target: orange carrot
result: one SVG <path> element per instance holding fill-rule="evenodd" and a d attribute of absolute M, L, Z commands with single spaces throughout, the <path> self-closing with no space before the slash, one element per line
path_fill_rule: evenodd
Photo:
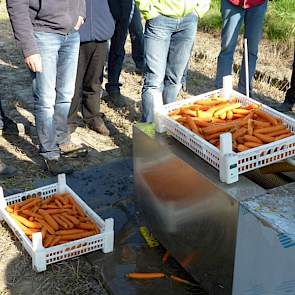
<path fill-rule="evenodd" d="M 213 114 L 217 116 L 218 116 L 225 112 L 232 110 L 233 110 L 240 107 L 242 105 L 239 103 L 233 103 L 235 104 L 231 104 L 220 109 Z"/>
<path fill-rule="evenodd" d="M 81 233 L 67 235 L 63 235 L 63 239 L 66 240 L 76 240 L 84 238 L 90 236 L 94 235 L 97 233 L 94 231 L 85 231 Z"/>
<path fill-rule="evenodd" d="M 43 216 L 45 220 L 54 230 L 58 230 L 59 229 L 59 225 L 57 223 L 51 216 L 48 212 L 48 209 L 47 211 L 42 209 L 38 209 L 40 210 L 38 212 Z M 52 209 L 50 210 L 55 210 L 53 209 Z"/>
<path fill-rule="evenodd" d="M 35 229 L 29 228 L 22 224 L 22 223 L 15 219 L 15 221 L 20 227 L 26 235 L 32 235 L 34 233 L 39 232 L 39 229 Z"/>
<path fill-rule="evenodd" d="M 42 226 L 41 235 L 42 233 L 42 239 L 44 240 L 46 238 L 47 230 L 45 226 Z"/>
<path fill-rule="evenodd" d="M 13 213 L 10 213 L 12 217 L 20 222 L 27 227 L 30 228 L 40 229 L 41 227 L 41 225 L 39 223 L 30 221 L 27 219 L 21 216 L 17 215 Z"/>
<path fill-rule="evenodd" d="M 48 204 L 40 206 L 43 208 L 41 209 L 58 209 L 61 207 L 59 207 L 55 204 L 53 205 L 51 204 Z"/>
<path fill-rule="evenodd" d="M 277 131 L 286 129 L 287 128 L 283 125 L 281 124 L 279 125 L 269 127 L 261 128 L 260 127 L 259 132 L 257 129 L 257 132 L 264 134 L 266 134 Z"/>
<path fill-rule="evenodd" d="M 38 218 L 43 219 L 43 216 L 39 214 L 35 213 L 33 213 L 29 210 L 22 210 L 23 213 L 29 216 Z"/>
<path fill-rule="evenodd" d="M 261 140 L 265 143 L 269 143 L 275 141 L 275 138 L 265 134 L 262 134 L 259 132 L 254 131 L 253 135 Z"/>
<path fill-rule="evenodd" d="M 131 273 L 127 274 L 127 277 L 130 279 L 155 279 L 164 278 L 167 276 L 163 273 L 159 272 L 157 273 Z"/>
<path fill-rule="evenodd" d="M 256 110 L 255 113 L 260 117 L 269 122 L 273 125 L 277 125 L 277 121 L 274 117 L 267 113 L 261 110 Z"/>
<path fill-rule="evenodd" d="M 78 225 L 80 223 L 79 219 L 78 219 L 74 216 L 72 216 L 68 214 L 63 214 L 64 217 L 71 221 L 74 225 Z"/>
<path fill-rule="evenodd" d="M 8 206 L 5 208 L 7 212 L 12 213 L 14 212 L 14 209 L 12 207 Z"/>
<path fill-rule="evenodd" d="M 238 151 L 241 152 L 248 150 L 249 148 L 242 144 L 239 144 L 237 147 Z"/>
<path fill-rule="evenodd" d="M 266 122 L 257 120 L 253 120 L 254 126 L 257 127 L 267 127 L 271 126 L 271 123 L 270 122 Z"/>
<path fill-rule="evenodd" d="M 74 227 L 74 224 L 68 220 L 68 219 L 61 215 L 58 215 L 58 218 L 64 222 L 68 225 L 68 229 L 69 227 L 70 229 Z"/>
<path fill-rule="evenodd" d="M 290 131 L 286 128 L 284 129 L 273 132 L 267 134 L 270 136 L 276 137 L 281 135 L 290 133 Z"/>
<path fill-rule="evenodd" d="M 55 236 L 56 235 L 48 235 L 45 240 L 44 242 L 44 246 L 45 248 L 49 247 L 53 240 L 54 240 Z"/>
<path fill-rule="evenodd" d="M 241 114 L 245 115 L 250 113 L 250 110 L 238 108 L 234 109 L 231 111 L 235 114 Z"/>
<path fill-rule="evenodd" d="M 197 117 L 197 112 L 189 109 L 182 108 L 180 111 L 181 114 L 183 115 L 187 115 L 195 117 Z"/>
<path fill-rule="evenodd" d="M 59 236 L 55 235 L 52 241 L 50 242 L 49 247 L 52 247 L 58 244 L 61 239 L 61 236 Z"/>
<path fill-rule="evenodd" d="M 85 233 L 85 230 L 83 229 L 70 229 L 66 230 L 62 230 L 56 231 L 56 234 L 61 235 L 69 235 L 76 234 Z"/>
<path fill-rule="evenodd" d="M 227 118 L 228 120 L 232 120 L 233 118 L 233 111 L 231 110 L 230 109 L 227 113 L 226 119 Z"/>
<path fill-rule="evenodd" d="M 237 140 L 235 139 L 246 134 L 247 133 L 247 129 L 243 127 L 244 128 L 237 129 L 234 133 L 233 131 L 232 138 L 233 140 Z"/>
<path fill-rule="evenodd" d="M 52 215 L 52 216 L 58 224 L 62 226 L 63 228 L 68 229 L 69 227 L 67 223 L 60 219 L 58 215 Z"/>
<path fill-rule="evenodd" d="M 187 122 L 190 127 L 190 128 L 195 134 L 200 135 L 200 133 L 199 129 L 196 125 L 195 122 L 190 118 L 192 117 L 188 117 L 187 120 Z"/>
<path fill-rule="evenodd" d="M 254 142 L 258 143 L 263 144 L 263 141 L 260 139 L 254 136 L 248 135 L 244 135 L 245 142 L 246 141 Z"/>
<path fill-rule="evenodd" d="M 179 283 L 181 283 L 193 286 L 196 284 L 194 284 L 189 281 L 174 275 L 171 275 L 170 278 L 175 281 Z"/>
<path fill-rule="evenodd" d="M 287 134 L 283 134 L 279 136 L 276 137 L 275 140 L 278 140 L 289 137 L 295 134 L 289 133 Z"/>
<path fill-rule="evenodd" d="M 78 224 L 77 227 L 81 229 L 90 230 L 96 229 L 96 225 L 92 223 L 82 223 L 82 222 Z"/>
<path fill-rule="evenodd" d="M 41 202 L 41 199 L 39 198 L 35 198 L 30 200 L 32 201 L 28 203 L 23 206 L 22 205 L 20 209 L 23 210 L 30 208 Z"/>
<path fill-rule="evenodd" d="M 253 123 L 252 119 L 249 119 L 248 122 L 248 127 L 247 125 L 248 129 L 248 133 L 251 137 L 253 134 Z"/>
<path fill-rule="evenodd" d="M 48 232 L 53 235 L 54 233 L 55 235 L 55 231 L 45 220 L 41 219 L 38 219 L 37 217 L 37 220 L 41 225 L 45 227 Z"/>
<path fill-rule="evenodd" d="M 249 148 L 254 148 L 262 145 L 264 145 L 260 143 L 247 141 L 248 142 L 244 142 L 244 146 L 248 147 Z"/>

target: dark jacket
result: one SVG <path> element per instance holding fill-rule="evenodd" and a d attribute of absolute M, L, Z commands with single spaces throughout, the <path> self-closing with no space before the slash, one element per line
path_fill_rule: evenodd
<path fill-rule="evenodd" d="M 98 41 L 104 41 L 110 39 L 113 35 L 115 27 L 115 22 L 112 15 L 108 4 L 108 0 L 86 0 L 86 18 L 85 23 L 81 26 L 80 31 L 80 38 L 81 42 Z"/>
<path fill-rule="evenodd" d="M 73 29 L 77 22 L 79 16 L 86 17 L 85 0 L 7 0 L 7 8 L 17 44 L 22 50 L 25 57 L 38 53 L 39 51 L 33 35 L 33 31 L 51 32 L 61 34 L 67 34 Z"/>
<path fill-rule="evenodd" d="M 113 0 L 108 0 L 109 5 L 111 13 L 112 13 L 114 19 L 117 20 L 119 19 L 120 13 L 120 0 Z M 133 1 L 131 0 L 121 0 L 122 1 Z"/>

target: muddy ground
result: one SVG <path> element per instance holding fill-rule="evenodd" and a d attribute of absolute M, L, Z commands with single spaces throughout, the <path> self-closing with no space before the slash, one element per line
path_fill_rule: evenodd
<path fill-rule="evenodd" d="M 26 130 L 25 134 L 4 134 L 0 139 L 0 154 L 1 160 L 8 164 L 17 167 L 17 174 L 13 177 L 5 179 L 0 179 L 0 185 L 7 190 L 30 189 L 34 180 L 51 176 L 42 169 L 42 161 L 38 154 L 36 133 L 34 125 L 33 102 L 31 94 L 30 75 L 23 63 L 20 52 L 16 49 L 3 1 L 0 1 L 0 97 L 6 113 L 14 122 L 24 124 Z M 32 294 L 104 294 L 99 278 L 95 276 L 92 268 L 86 259 L 78 259 L 52 266 L 45 274 L 36 274 L 32 272 L 30 259 L 4 224 L 0 229 L 0 294 L 31 294 L 32 287 L 36 291 Z M 74 167 L 79 170 L 126 156 L 132 155 L 132 125 L 140 119 L 140 97 L 142 81 L 142 77 L 134 73 L 135 67 L 130 55 L 130 44 L 129 39 L 126 45 L 126 57 L 121 79 L 123 85 L 122 92 L 126 97 L 127 107 L 120 109 L 116 108 L 109 102 L 102 101 L 101 110 L 106 116 L 107 123 L 112 133 L 109 137 L 102 136 L 86 128 L 81 120 L 81 125 L 73 135 L 73 141 L 88 146 L 90 151 L 88 156 L 82 161 L 78 159 L 73 160 Z M 180 99 L 187 96 L 200 94 L 214 89 L 214 80 L 216 61 L 220 44 L 218 35 L 202 32 L 198 32 L 189 70 L 188 93 L 180 93 Z M 282 100 L 284 96 L 284 92 L 268 83 L 268 77 L 289 81 L 291 73 L 292 49 L 271 44 L 263 40 L 260 50 L 260 56 L 257 69 L 264 74 L 261 81 L 254 82 L 255 96 L 265 101 Z M 236 64 L 240 64 L 242 48 L 242 40 L 239 45 L 235 59 Z M 238 77 L 234 75 L 235 85 Z"/>

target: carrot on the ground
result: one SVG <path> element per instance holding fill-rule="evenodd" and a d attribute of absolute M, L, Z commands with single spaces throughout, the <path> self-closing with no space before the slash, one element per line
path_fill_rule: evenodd
<path fill-rule="evenodd" d="M 165 274 L 160 272 L 156 273 L 141 273 L 135 272 L 137 273 L 131 273 L 127 274 L 127 277 L 130 279 L 154 279 L 165 278 L 166 276 Z"/>
<path fill-rule="evenodd" d="M 175 275 L 171 275 L 170 278 L 175 281 L 179 283 L 181 283 L 193 286 L 194 284 L 187 280 L 179 277 Z"/>

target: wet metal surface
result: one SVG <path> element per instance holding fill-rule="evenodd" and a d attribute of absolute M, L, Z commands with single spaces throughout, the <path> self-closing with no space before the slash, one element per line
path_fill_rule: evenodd
<path fill-rule="evenodd" d="M 120 295 L 159 295 L 165 294 L 169 295 L 194 294 L 199 295 L 208 294 L 196 284 L 195 286 L 189 286 L 177 283 L 168 278 L 162 279 L 141 281 L 130 280 L 126 278 L 126 274 L 132 272 L 163 272 L 168 275 L 175 274 L 190 281 L 194 281 L 173 258 L 169 258 L 168 263 L 162 264 L 162 257 L 165 251 L 161 246 L 154 248 L 149 248 L 144 240 L 139 233 L 139 227 L 143 222 L 135 204 L 133 184 L 133 168 L 131 159 L 123 159 L 106 164 L 94 167 L 84 171 L 77 172 L 67 177 L 67 183 L 83 200 L 103 218 L 114 217 L 115 231 L 115 244 L 113 253 L 107 254 L 98 251 L 85 255 L 80 259 L 86 259 L 93 267 L 96 273 L 95 275 L 102 281 L 105 288 L 109 294 Z M 42 186 L 55 181 L 55 179 L 48 179 L 50 180 L 37 182 L 35 186 Z"/>

